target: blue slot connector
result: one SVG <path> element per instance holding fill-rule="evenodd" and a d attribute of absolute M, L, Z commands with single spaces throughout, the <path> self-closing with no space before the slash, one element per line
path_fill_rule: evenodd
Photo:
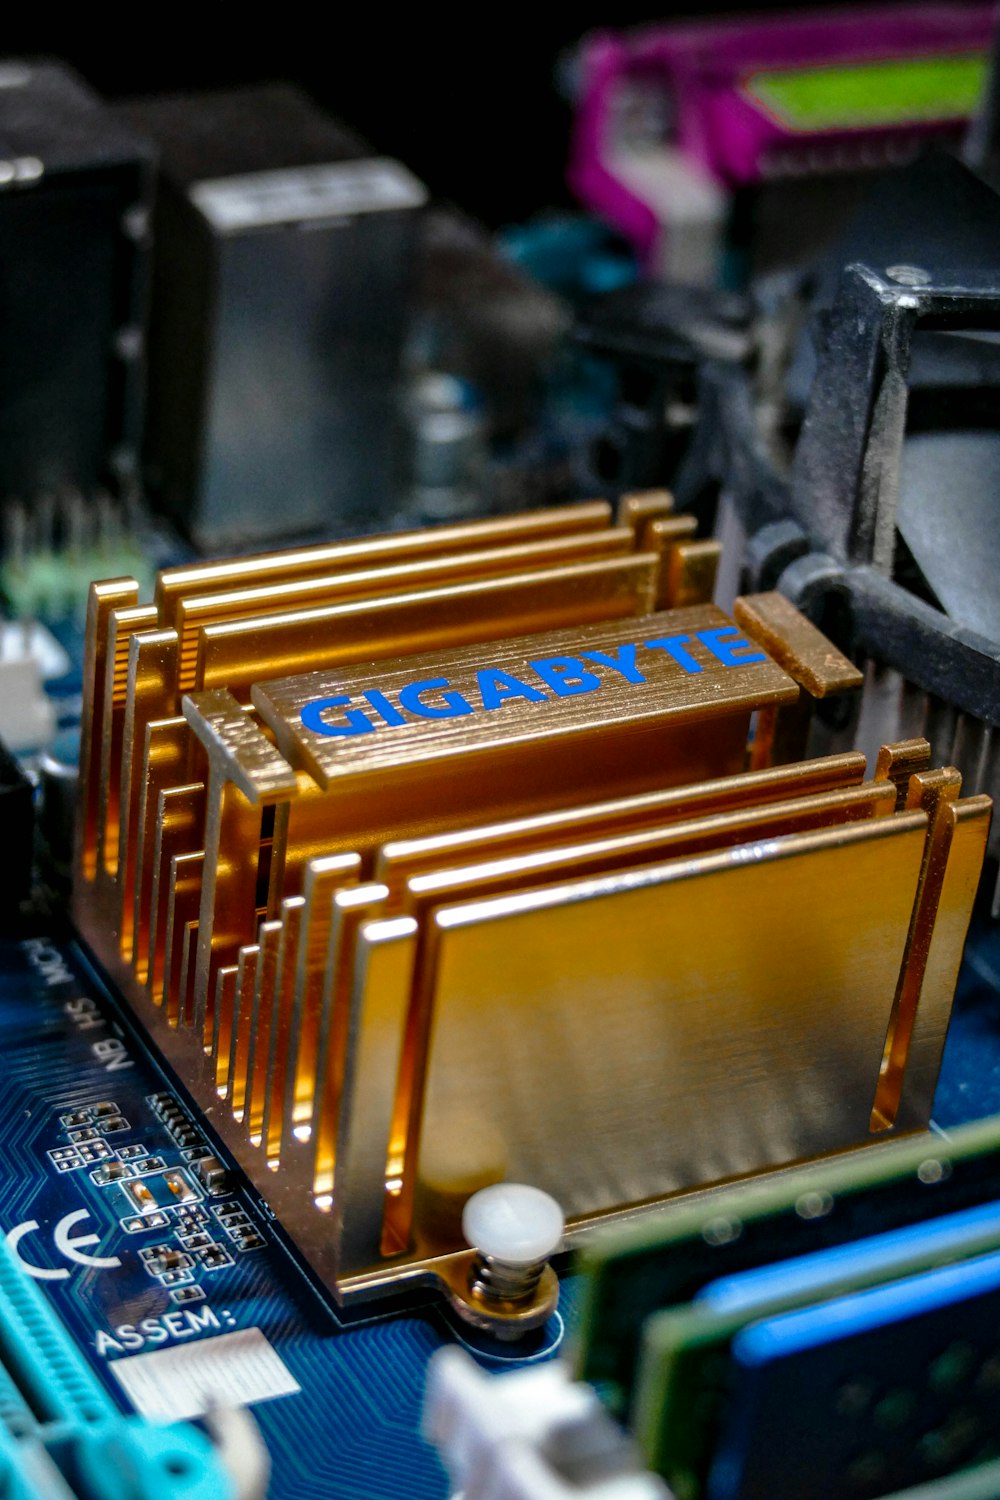
<path fill-rule="evenodd" d="M 0 1246 L 0 1494 L 7 1500 L 236 1500 L 234 1483 L 206 1432 L 189 1423 L 157 1424 L 139 1416 L 121 1416 L 39 1291 L 24 1274 L 4 1244 Z"/>

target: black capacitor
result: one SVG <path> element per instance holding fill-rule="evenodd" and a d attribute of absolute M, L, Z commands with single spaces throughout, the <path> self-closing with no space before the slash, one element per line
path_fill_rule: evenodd
<path fill-rule="evenodd" d="M 275 538 L 371 527 L 391 513 L 398 466 L 399 378 L 418 219 L 426 190 L 399 162 L 377 157 L 359 137 L 325 116 L 307 96 L 287 85 L 132 100 L 115 107 L 123 121 L 153 138 L 161 156 L 161 178 L 157 195 L 145 476 L 150 499 L 203 548 L 253 545 Z"/>

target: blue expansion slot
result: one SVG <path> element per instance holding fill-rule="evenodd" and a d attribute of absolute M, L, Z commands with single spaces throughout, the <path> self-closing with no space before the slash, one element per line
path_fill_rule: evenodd
<path fill-rule="evenodd" d="M 906 1273 L 907 1265 L 915 1256 L 943 1262 L 967 1258 L 973 1252 L 994 1247 L 987 1242 L 1000 1238 L 1000 1203 L 991 1203 L 924 1223 L 872 1236 L 864 1240 L 821 1250 L 711 1282 L 692 1299 L 720 1315 L 745 1315 L 748 1319 L 776 1298 L 800 1299 L 828 1295 L 831 1284 L 842 1284 L 845 1278 L 857 1277 L 869 1282 L 882 1276 L 886 1281 Z"/>
<path fill-rule="evenodd" d="M 0 1493 L 12 1500 L 235 1500 L 236 1490 L 207 1434 L 189 1423 L 156 1424 L 139 1416 L 122 1416 L 35 1286 L 9 1250 L 0 1245 Z"/>

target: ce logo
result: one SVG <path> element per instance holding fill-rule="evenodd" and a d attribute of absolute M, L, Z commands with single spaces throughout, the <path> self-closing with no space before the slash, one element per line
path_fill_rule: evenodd
<path fill-rule="evenodd" d="M 52 1238 L 57 1252 L 68 1261 L 84 1266 L 100 1269 L 112 1269 L 120 1266 L 122 1261 L 116 1256 L 89 1255 L 82 1247 L 99 1244 L 99 1237 L 96 1233 L 72 1234 L 73 1227 L 89 1217 L 88 1210 L 82 1209 L 69 1213 L 59 1220 L 53 1231 Z M 61 1280 L 70 1277 L 69 1267 L 43 1268 L 25 1260 L 20 1248 L 21 1240 L 41 1227 L 32 1219 L 20 1223 L 7 1234 L 6 1242 L 26 1272 L 32 1277 L 42 1280 Z"/>

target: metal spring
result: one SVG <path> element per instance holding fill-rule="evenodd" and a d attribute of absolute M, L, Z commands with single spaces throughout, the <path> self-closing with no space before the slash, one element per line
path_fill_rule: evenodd
<path fill-rule="evenodd" d="M 503 1301 L 516 1303 L 530 1301 L 535 1291 L 548 1262 L 544 1259 L 525 1265 L 516 1265 L 485 1255 L 479 1252 L 470 1272 L 470 1289 L 473 1295 L 489 1302 Z"/>

